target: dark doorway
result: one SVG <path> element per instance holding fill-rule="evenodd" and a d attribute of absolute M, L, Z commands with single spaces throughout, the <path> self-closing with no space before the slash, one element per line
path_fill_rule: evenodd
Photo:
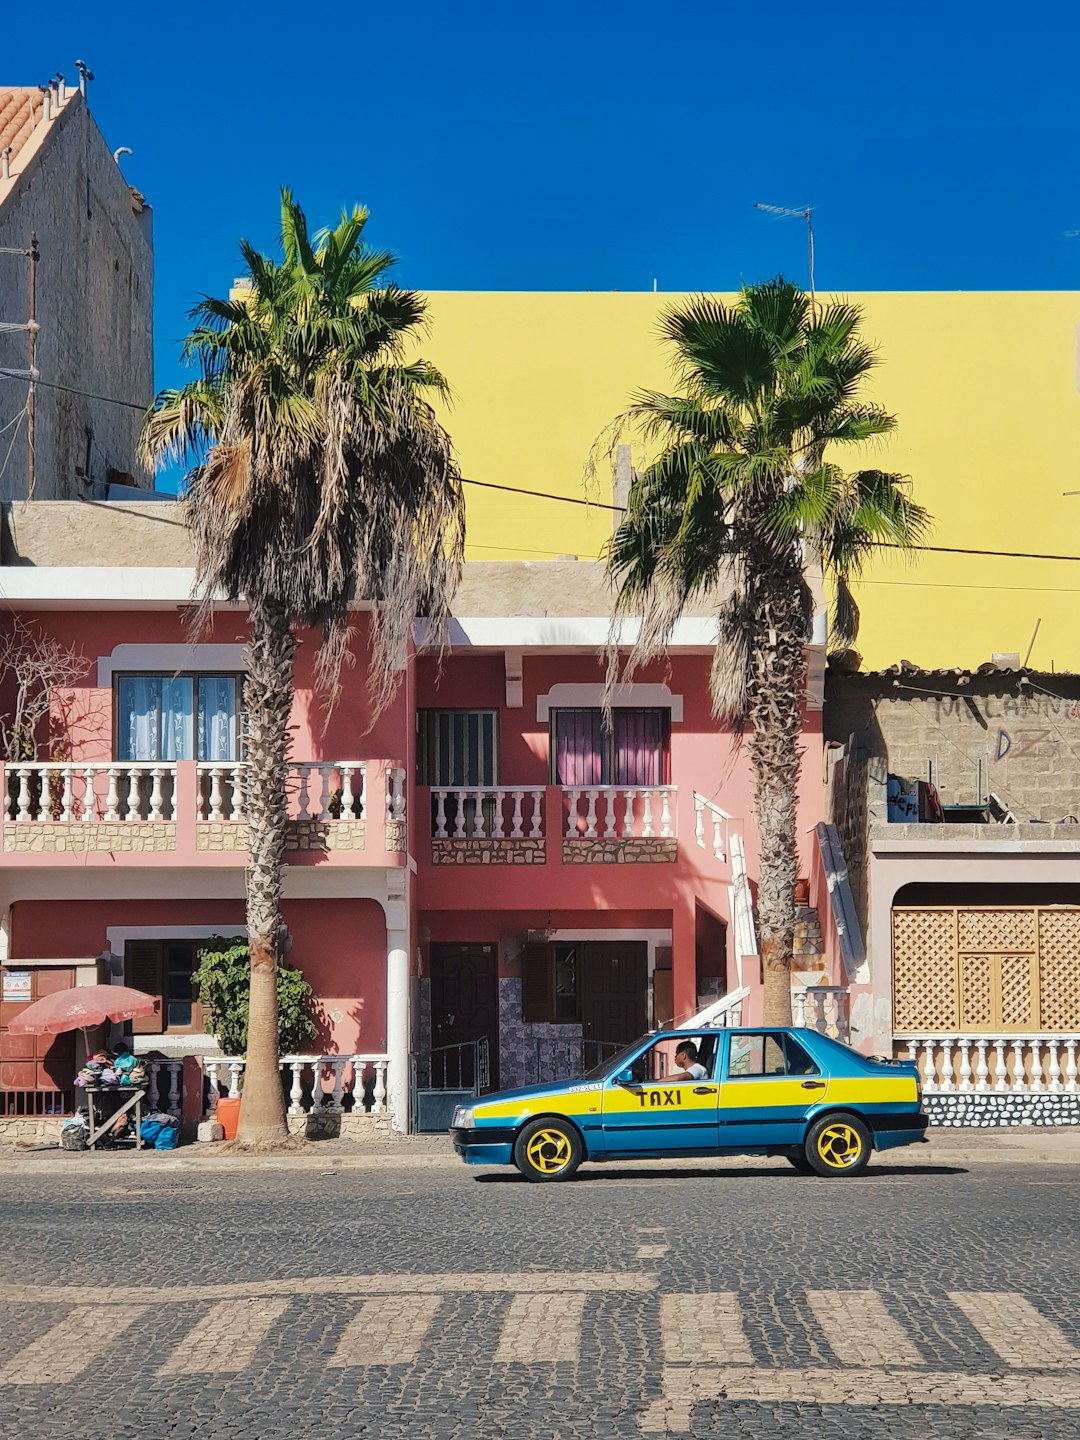
<path fill-rule="evenodd" d="M 433 943 L 430 948 L 431 978 L 431 1012 L 432 1048 L 462 1045 L 486 1038 L 489 1043 L 491 1087 L 498 1088 L 498 1012 L 497 945 L 472 943 L 458 944 Z"/>
<path fill-rule="evenodd" d="M 582 951 L 581 999 L 582 1038 L 590 1040 L 627 1044 L 644 1034 L 648 1027 L 648 972 L 647 943 L 638 941 L 586 942 L 578 948 Z"/>
<path fill-rule="evenodd" d="M 704 1008 L 724 995 L 727 990 L 727 928 L 724 922 L 699 905 L 695 909 L 695 940 L 696 994 L 698 1009 Z"/>

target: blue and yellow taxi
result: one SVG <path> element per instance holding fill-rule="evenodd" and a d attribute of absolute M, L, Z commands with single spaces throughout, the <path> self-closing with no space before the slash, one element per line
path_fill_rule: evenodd
<path fill-rule="evenodd" d="M 582 1162 L 744 1154 L 783 1156 L 801 1171 L 826 1176 L 851 1176 L 865 1170 L 872 1153 L 925 1140 L 928 1118 L 922 1111 L 919 1077 L 912 1063 L 868 1058 L 832 1038 L 805 1029 L 761 1028 L 659 1031 L 642 1038 L 581 1078 L 493 1093 L 455 1111 L 450 1132 L 456 1150 L 469 1165 L 515 1164 L 528 1181 L 545 1182 L 569 1179 Z"/>

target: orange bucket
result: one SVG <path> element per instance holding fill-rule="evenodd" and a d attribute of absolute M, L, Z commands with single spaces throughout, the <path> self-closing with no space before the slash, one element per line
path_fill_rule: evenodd
<path fill-rule="evenodd" d="M 241 1102 L 240 1096 L 235 1098 L 222 1098 L 218 1100 L 215 1112 L 215 1118 L 223 1127 L 225 1140 L 232 1140 L 236 1138 Z"/>

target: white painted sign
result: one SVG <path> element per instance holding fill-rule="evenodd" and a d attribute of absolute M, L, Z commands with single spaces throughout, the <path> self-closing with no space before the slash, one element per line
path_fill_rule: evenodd
<path fill-rule="evenodd" d="M 4 1002 L 29 1002 L 31 998 L 31 971 L 15 971 L 5 969 L 2 973 L 2 990 L 0 996 Z"/>

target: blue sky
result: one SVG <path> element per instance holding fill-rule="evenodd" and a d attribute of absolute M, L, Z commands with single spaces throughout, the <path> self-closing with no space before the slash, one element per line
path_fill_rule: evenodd
<path fill-rule="evenodd" d="M 722 289 L 781 270 L 805 283 L 805 242 L 800 225 L 756 213 L 753 202 L 815 206 L 818 286 L 839 289 L 1080 288 L 1080 209 L 1080 6 L 953 2 L 895 5 L 687 0 L 675 7 L 591 0 L 535 6 L 481 3 L 346 7 L 186 3 L 170 7 L 54 0 L 47 6 L 17 6 L 6 16 L 0 51 L 0 83 L 39 84 L 60 68 L 73 83 L 80 55 L 94 69 L 91 104 L 110 147 L 131 146 L 124 171 L 155 206 L 158 383 L 177 379 L 176 344 L 196 295 L 224 292 L 236 272 L 236 239 L 272 245 L 278 185 L 289 182 L 316 224 L 355 200 L 370 206 L 372 237 L 402 254 L 404 283 L 431 289 L 650 289 Z"/>

